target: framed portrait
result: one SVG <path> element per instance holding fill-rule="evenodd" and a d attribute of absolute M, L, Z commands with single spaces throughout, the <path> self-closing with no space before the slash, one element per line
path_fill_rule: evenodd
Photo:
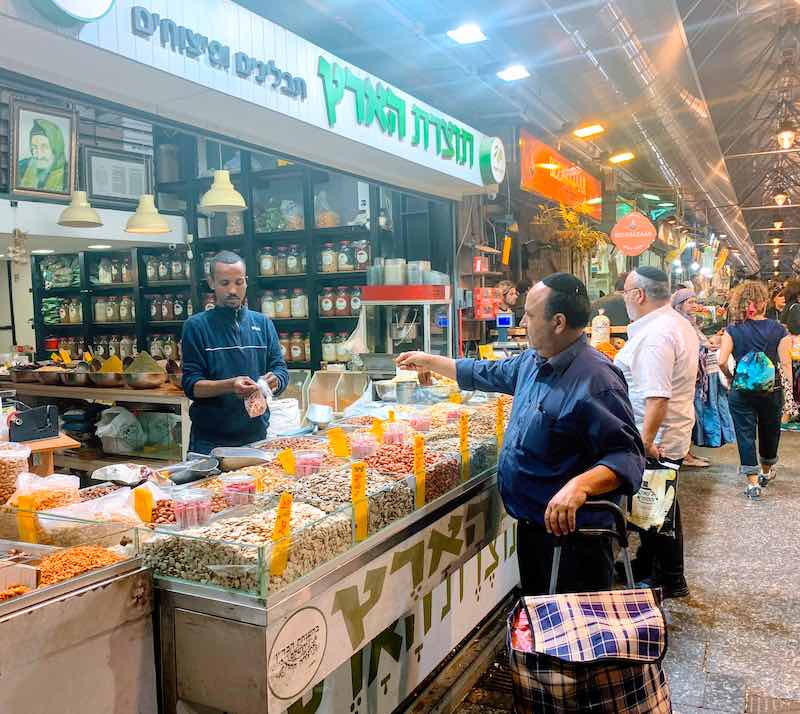
<path fill-rule="evenodd" d="M 102 200 L 137 205 L 141 195 L 148 192 L 152 167 L 152 160 L 150 156 L 129 152 L 111 151 L 94 147 L 84 147 L 83 152 L 83 162 L 87 193 L 89 200 Z"/>
<path fill-rule="evenodd" d="M 18 101 L 13 98 L 10 103 L 11 147 L 11 192 L 18 196 L 34 196 L 61 200 L 68 199 L 74 189 L 76 172 L 77 118 L 73 111 Z"/>

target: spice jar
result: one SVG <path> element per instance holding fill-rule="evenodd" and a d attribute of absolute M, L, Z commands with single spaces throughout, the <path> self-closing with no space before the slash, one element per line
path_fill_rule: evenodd
<path fill-rule="evenodd" d="M 371 244 L 366 240 L 361 240 L 353 242 L 355 269 L 359 271 L 365 271 L 370 267 L 371 257 Z"/>
<path fill-rule="evenodd" d="M 261 300 L 260 305 L 262 313 L 271 319 L 275 319 L 275 303 L 273 291 L 264 291 L 261 296 Z"/>
<path fill-rule="evenodd" d="M 215 293 L 205 293 L 202 298 L 203 310 L 211 310 L 215 308 L 216 302 Z"/>
<path fill-rule="evenodd" d="M 303 288 L 294 288 L 292 292 L 291 305 L 291 317 L 299 319 L 308 319 L 308 300 Z"/>
<path fill-rule="evenodd" d="M 290 351 L 290 343 L 289 334 L 286 332 L 280 332 L 279 335 L 279 342 L 281 350 L 282 357 L 285 362 L 288 358 Z"/>
<path fill-rule="evenodd" d="M 101 336 L 96 339 L 95 346 L 95 350 L 94 350 L 98 357 L 105 359 L 109 357 L 109 338 L 106 336 Z"/>
<path fill-rule="evenodd" d="M 267 247 L 262 248 L 259 254 L 259 274 L 263 277 L 270 277 L 275 275 L 275 260 L 272 247 L 267 246 Z"/>
<path fill-rule="evenodd" d="M 95 298 L 94 305 L 94 321 L 97 323 L 103 323 L 107 321 L 106 312 L 106 299 L 103 295 L 99 297 Z"/>
<path fill-rule="evenodd" d="M 80 299 L 74 298 L 69 302 L 68 311 L 69 322 L 72 323 L 78 324 L 82 322 L 82 307 Z"/>
<path fill-rule="evenodd" d="M 169 280 L 171 275 L 171 262 L 168 255 L 166 253 L 162 253 L 158 259 L 158 281 L 164 281 Z"/>
<path fill-rule="evenodd" d="M 155 359 L 164 359 L 164 338 L 160 335 L 154 335 L 150 338 L 149 349 L 150 355 Z"/>
<path fill-rule="evenodd" d="M 109 357 L 113 356 L 120 357 L 120 338 L 117 336 L 112 336 L 109 341 Z"/>
<path fill-rule="evenodd" d="M 320 255 L 321 273 L 333 273 L 337 271 L 337 253 L 332 242 L 324 243 Z"/>
<path fill-rule="evenodd" d="M 213 253 L 207 253 L 203 255 L 203 273 L 205 278 L 210 277 L 211 269 L 211 264 L 213 257 Z"/>
<path fill-rule="evenodd" d="M 277 254 L 275 268 L 275 275 L 287 275 L 287 248 L 284 246 L 279 246 L 277 250 Z"/>
<path fill-rule="evenodd" d="M 107 322 L 119 322 L 120 320 L 119 300 L 115 297 L 108 297 L 106 303 L 106 310 Z"/>
<path fill-rule="evenodd" d="M 126 335 L 120 339 L 119 352 L 119 357 L 123 360 L 133 355 L 134 341 L 132 337 Z"/>
<path fill-rule="evenodd" d="M 187 255 L 184 260 L 184 280 L 191 280 L 192 271 L 191 266 L 191 262 Z"/>
<path fill-rule="evenodd" d="M 164 358 L 170 360 L 177 360 L 178 354 L 178 350 L 177 343 L 173 335 L 168 335 L 164 342 L 163 350 Z"/>
<path fill-rule="evenodd" d="M 335 315 L 335 295 L 333 287 L 325 287 L 319 299 L 319 303 L 320 315 L 323 317 L 331 317 Z"/>
<path fill-rule="evenodd" d="M 354 316 L 358 316 L 361 308 L 361 286 L 355 286 L 351 288 L 350 297 L 350 313 Z"/>
<path fill-rule="evenodd" d="M 304 338 L 302 333 L 298 332 L 293 332 L 291 338 L 289 345 L 289 361 L 294 362 L 304 362 L 305 360 Z"/>
<path fill-rule="evenodd" d="M 288 290 L 284 289 L 277 290 L 277 295 L 275 301 L 275 317 L 278 319 L 286 319 L 291 317 L 291 307 Z"/>
<path fill-rule="evenodd" d="M 98 268 L 98 284 L 112 284 L 112 275 L 111 260 L 108 258 L 103 258 L 99 261 Z"/>
<path fill-rule="evenodd" d="M 121 279 L 122 283 L 128 284 L 133 282 L 133 279 L 131 265 L 131 260 L 128 256 L 122 261 L 121 268 Z"/>
<path fill-rule="evenodd" d="M 312 358 L 310 337 L 307 333 L 304 337 L 304 346 L 305 360 L 310 362 Z"/>
<path fill-rule="evenodd" d="M 334 333 L 328 332 L 324 334 L 322 341 L 322 360 L 327 363 L 333 363 L 337 361 L 337 356 Z"/>
<path fill-rule="evenodd" d="M 121 261 L 115 257 L 111 262 L 111 277 L 112 283 L 118 283 L 122 282 L 121 267 Z"/>
<path fill-rule="evenodd" d="M 350 297 L 347 288 L 343 286 L 337 288 L 335 300 L 335 316 L 340 317 L 350 316 Z"/>
<path fill-rule="evenodd" d="M 157 295 L 150 298 L 150 321 L 158 321 L 162 320 L 162 301 L 161 296 Z"/>
<path fill-rule="evenodd" d="M 145 269 L 147 281 L 150 282 L 158 280 L 158 258 L 154 255 L 148 255 L 145 259 Z"/>
<path fill-rule="evenodd" d="M 194 311 L 193 302 L 191 296 L 187 296 L 186 301 L 186 313 L 187 317 L 191 317 Z"/>
<path fill-rule="evenodd" d="M 161 319 L 165 321 L 171 321 L 175 319 L 174 314 L 174 301 L 172 295 L 167 294 L 162 297 L 161 307 L 162 305 L 161 314 Z"/>
<path fill-rule="evenodd" d="M 119 319 L 123 322 L 132 322 L 132 301 L 131 297 L 126 295 L 121 298 L 119 305 Z"/>
<path fill-rule="evenodd" d="M 307 269 L 307 254 L 304 248 L 300 249 L 300 253 L 301 273 L 306 275 Z"/>
<path fill-rule="evenodd" d="M 69 313 L 69 308 L 68 301 L 64 300 L 59 301 L 58 313 L 59 317 L 58 318 L 59 324 L 66 324 L 70 322 Z"/>
<path fill-rule="evenodd" d="M 339 246 L 337 263 L 338 271 L 341 272 L 352 272 L 354 268 L 353 250 L 349 241 L 340 241 Z"/>
<path fill-rule="evenodd" d="M 177 254 L 173 254 L 171 260 L 170 267 L 172 280 L 184 280 L 184 262 L 182 256 Z"/>
<path fill-rule="evenodd" d="M 186 296 L 181 295 L 177 295 L 173 302 L 173 312 L 175 320 L 184 320 L 186 316 L 186 306 L 187 300 Z"/>
<path fill-rule="evenodd" d="M 300 274 L 302 271 L 299 246 L 295 244 L 289 245 L 287 256 L 287 274 L 292 275 Z"/>
<path fill-rule="evenodd" d="M 344 363 L 349 362 L 352 358 L 348 343 L 349 337 L 348 333 L 344 332 L 338 334 L 336 341 L 336 348 L 337 360 Z"/>

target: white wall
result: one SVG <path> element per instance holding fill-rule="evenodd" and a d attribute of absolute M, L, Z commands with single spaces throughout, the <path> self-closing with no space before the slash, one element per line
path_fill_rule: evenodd
<path fill-rule="evenodd" d="M 11 309 L 9 292 L 8 287 L 8 267 L 9 265 L 7 261 L 0 261 L 0 325 L 11 325 Z M 0 353 L 5 353 L 11 351 L 12 341 L 12 334 L 10 330 L 0 330 Z"/>
<path fill-rule="evenodd" d="M 30 345 L 35 346 L 35 334 L 33 326 L 33 316 L 34 312 L 33 297 L 31 291 L 32 285 L 31 264 L 17 265 L 6 262 L 12 278 L 12 288 L 17 344 Z"/>

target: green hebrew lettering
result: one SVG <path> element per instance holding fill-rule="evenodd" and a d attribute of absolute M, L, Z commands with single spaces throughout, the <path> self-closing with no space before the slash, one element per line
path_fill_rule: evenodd
<path fill-rule="evenodd" d="M 381 131 L 385 133 L 389 130 L 389 120 L 385 110 L 386 105 L 385 90 L 381 82 L 374 86 L 370 80 L 366 79 L 363 83 L 364 84 L 366 107 L 366 126 L 371 125 L 374 119 L 377 118 Z"/>
<path fill-rule="evenodd" d="M 469 147 L 469 165 L 471 169 L 474 164 L 474 137 L 472 133 L 462 129 L 461 132 L 461 137 L 463 144 L 463 151 L 464 151 L 462 164 L 466 162 L 466 148 Z"/>
<path fill-rule="evenodd" d="M 368 81 L 358 77 L 351 72 L 349 68 L 345 69 L 345 88 L 353 92 L 355 96 L 356 118 L 358 124 L 364 124 L 366 120 L 365 104 L 366 92 L 366 84 Z"/>
<path fill-rule="evenodd" d="M 486 532 L 488 526 L 489 518 L 491 514 L 490 501 L 489 497 L 477 502 L 472 502 L 467 505 L 467 521 L 469 522 L 482 514 L 484 515 L 484 532 Z M 476 524 L 470 523 L 466 529 L 466 543 L 469 548 L 475 542 L 476 534 Z"/>
<path fill-rule="evenodd" d="M 394 573 L 401 569 L 405 566 L 410 564 L 412 573 L 412 587 L 417 588 L 422 582 L 424 575 L 424 564 L 425 546 L 424 542 L 420 542 L 404 550 L 396 552 L 393 557 L 390 573 Z"/>
<path fill-rule="evenodd" d="M 429 146 L 429 129 L 428 125 L 429 117 L 427 113 L 416 105 L 412 105 L 412 112 L 415 122 L 414 134 L 412 138 L 412 145 L 417 146 L 420 142 L 422 138 L 424 150 L 427 150 Z M 422 127 L 422 131 L 420 134 L 420 127 Z"/>
<path fill-rule="evenodd" d="M 449 573 L 446 578 L 446 601 L 442 608 L 440 618 L 442 621 L 450 613 L 452 604 L 452 573 Z"/>
<path fill-rule="evenodd" d="M 313 687 L 311 700 L 306 704 L 303 703 L 302 698 L 298 699 L 288 707 L 287 714 L 314 714 L 318 711 L 323 699 L 324 689 L 324 679 Z"/>
<path fill-rule="evenodd" d="M 402 651 L 403 639 L 401 635 L 395 632 L 399 620 L 396 620 L 376 637 L 371 643 L 370 652 L 370 661 L 368 677 L 368 686 L 371 685 L 377 676 L 382 652 L 387 652 L 395 662 L 399 662 Z"/>
<path fill-rule="evenodd" d="M 364 619 L 378 602 L 382 593 L 386 574 L 386 568 L 382 567 L 367 571 L 364 580 L 364 591 L 369 594 L 364 603 L 360 603 L 358 588 L 352 585 L 336 592 L 334 596 L 332 614 L 342 612 L 352 647 L 354 650 L 363 640 L 365 636 Z"/>
<path fill-rule="evenodd" d="M 484 580 L 488 579 L 491 574 L 498 568 L 499 564 L 499 557 L 496 546 L 496 541 L 494 540 L 489 543 L 488 548 L 490 553 L 492 557 L 492 562 L 487 568 L 484 573 Z"/>
<path fill-rule="evenodd" d="M 429 123 L 435 126 L 436 130 L 435 137 L 435 151 L 436 155 L 440 155 L 442 150 L 441 142 L 442 128 L 443 123 L 441 119 L 433 115 L 429 115 Z"/>
<path fill-rule="evenodd" d="M 385 100 L 389 116 L 389 133 L 391 134 L 397 131 L 398 139 L 403 140 L 406 135 L 406 107 L 405 102 L 402 98 L 398 97 L 390 87 L 387 87 L 385 91 Z"/>
<path fill-rule="evenodd" d="M 345 87 L 345 80 L 344 73 L 337 63 L 330 64 L 324 57 L 320 56 L 318 64 L 318 74 L 323 81 L 323 85 L 325 98 L 327 115 L 329 126 L 335 126 L 337 119 L 337 115 L 336 108 L 343 98 Z"/>
<path fill-rule="evenodd" d="M 455 154 L 454 147 L 454 128 L 457 133 L 458 131 L 454 124 L 445 122 L 441 120 L 442 133 L 445 145 L 441 155 L 443 159 L 449 159 L 453 158 Z"/>
<path fill-rule="evenodd" d="M 428 592 L 423 598 L 423 634 L 427 634 L 430 630 L 432 626 L 432 592 Z"/>
<path fill-rule="evenodd" d="M 411 648 L 414 642 L 415 636 L 415 616 L 413 613 L 405 617 L 404 621 L 405 629 L 405 637 L 406 651 L 408 652 Z"/>
<path fill-rule="evenodd" d="M 433 530 L 429 539 L 428 546 L 432 553 L 429 571 L 429 576 L 433 575 L 439 567 L 444 551 L 454 556 L 458 556 L 463 548 L 464 543 L 463 539 L 457 538 L 461 528 L 463 517 L 452 515 L 448 524 L 449 536 L 442 533 L 437 530 Z"/>

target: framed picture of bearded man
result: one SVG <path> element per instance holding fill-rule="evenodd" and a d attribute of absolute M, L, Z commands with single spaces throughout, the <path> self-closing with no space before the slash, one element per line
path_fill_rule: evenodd
<path fill-rule="evenodd" d="M 77 117 L 74 111 L 40 105 L 12 99 L 10 109 L 11 130 L 10 134 L 11 146 L 11 193 L 20 196 L 33 196 L 58 200 L 68 200 L 74 190 L 76 171 Z"/>

